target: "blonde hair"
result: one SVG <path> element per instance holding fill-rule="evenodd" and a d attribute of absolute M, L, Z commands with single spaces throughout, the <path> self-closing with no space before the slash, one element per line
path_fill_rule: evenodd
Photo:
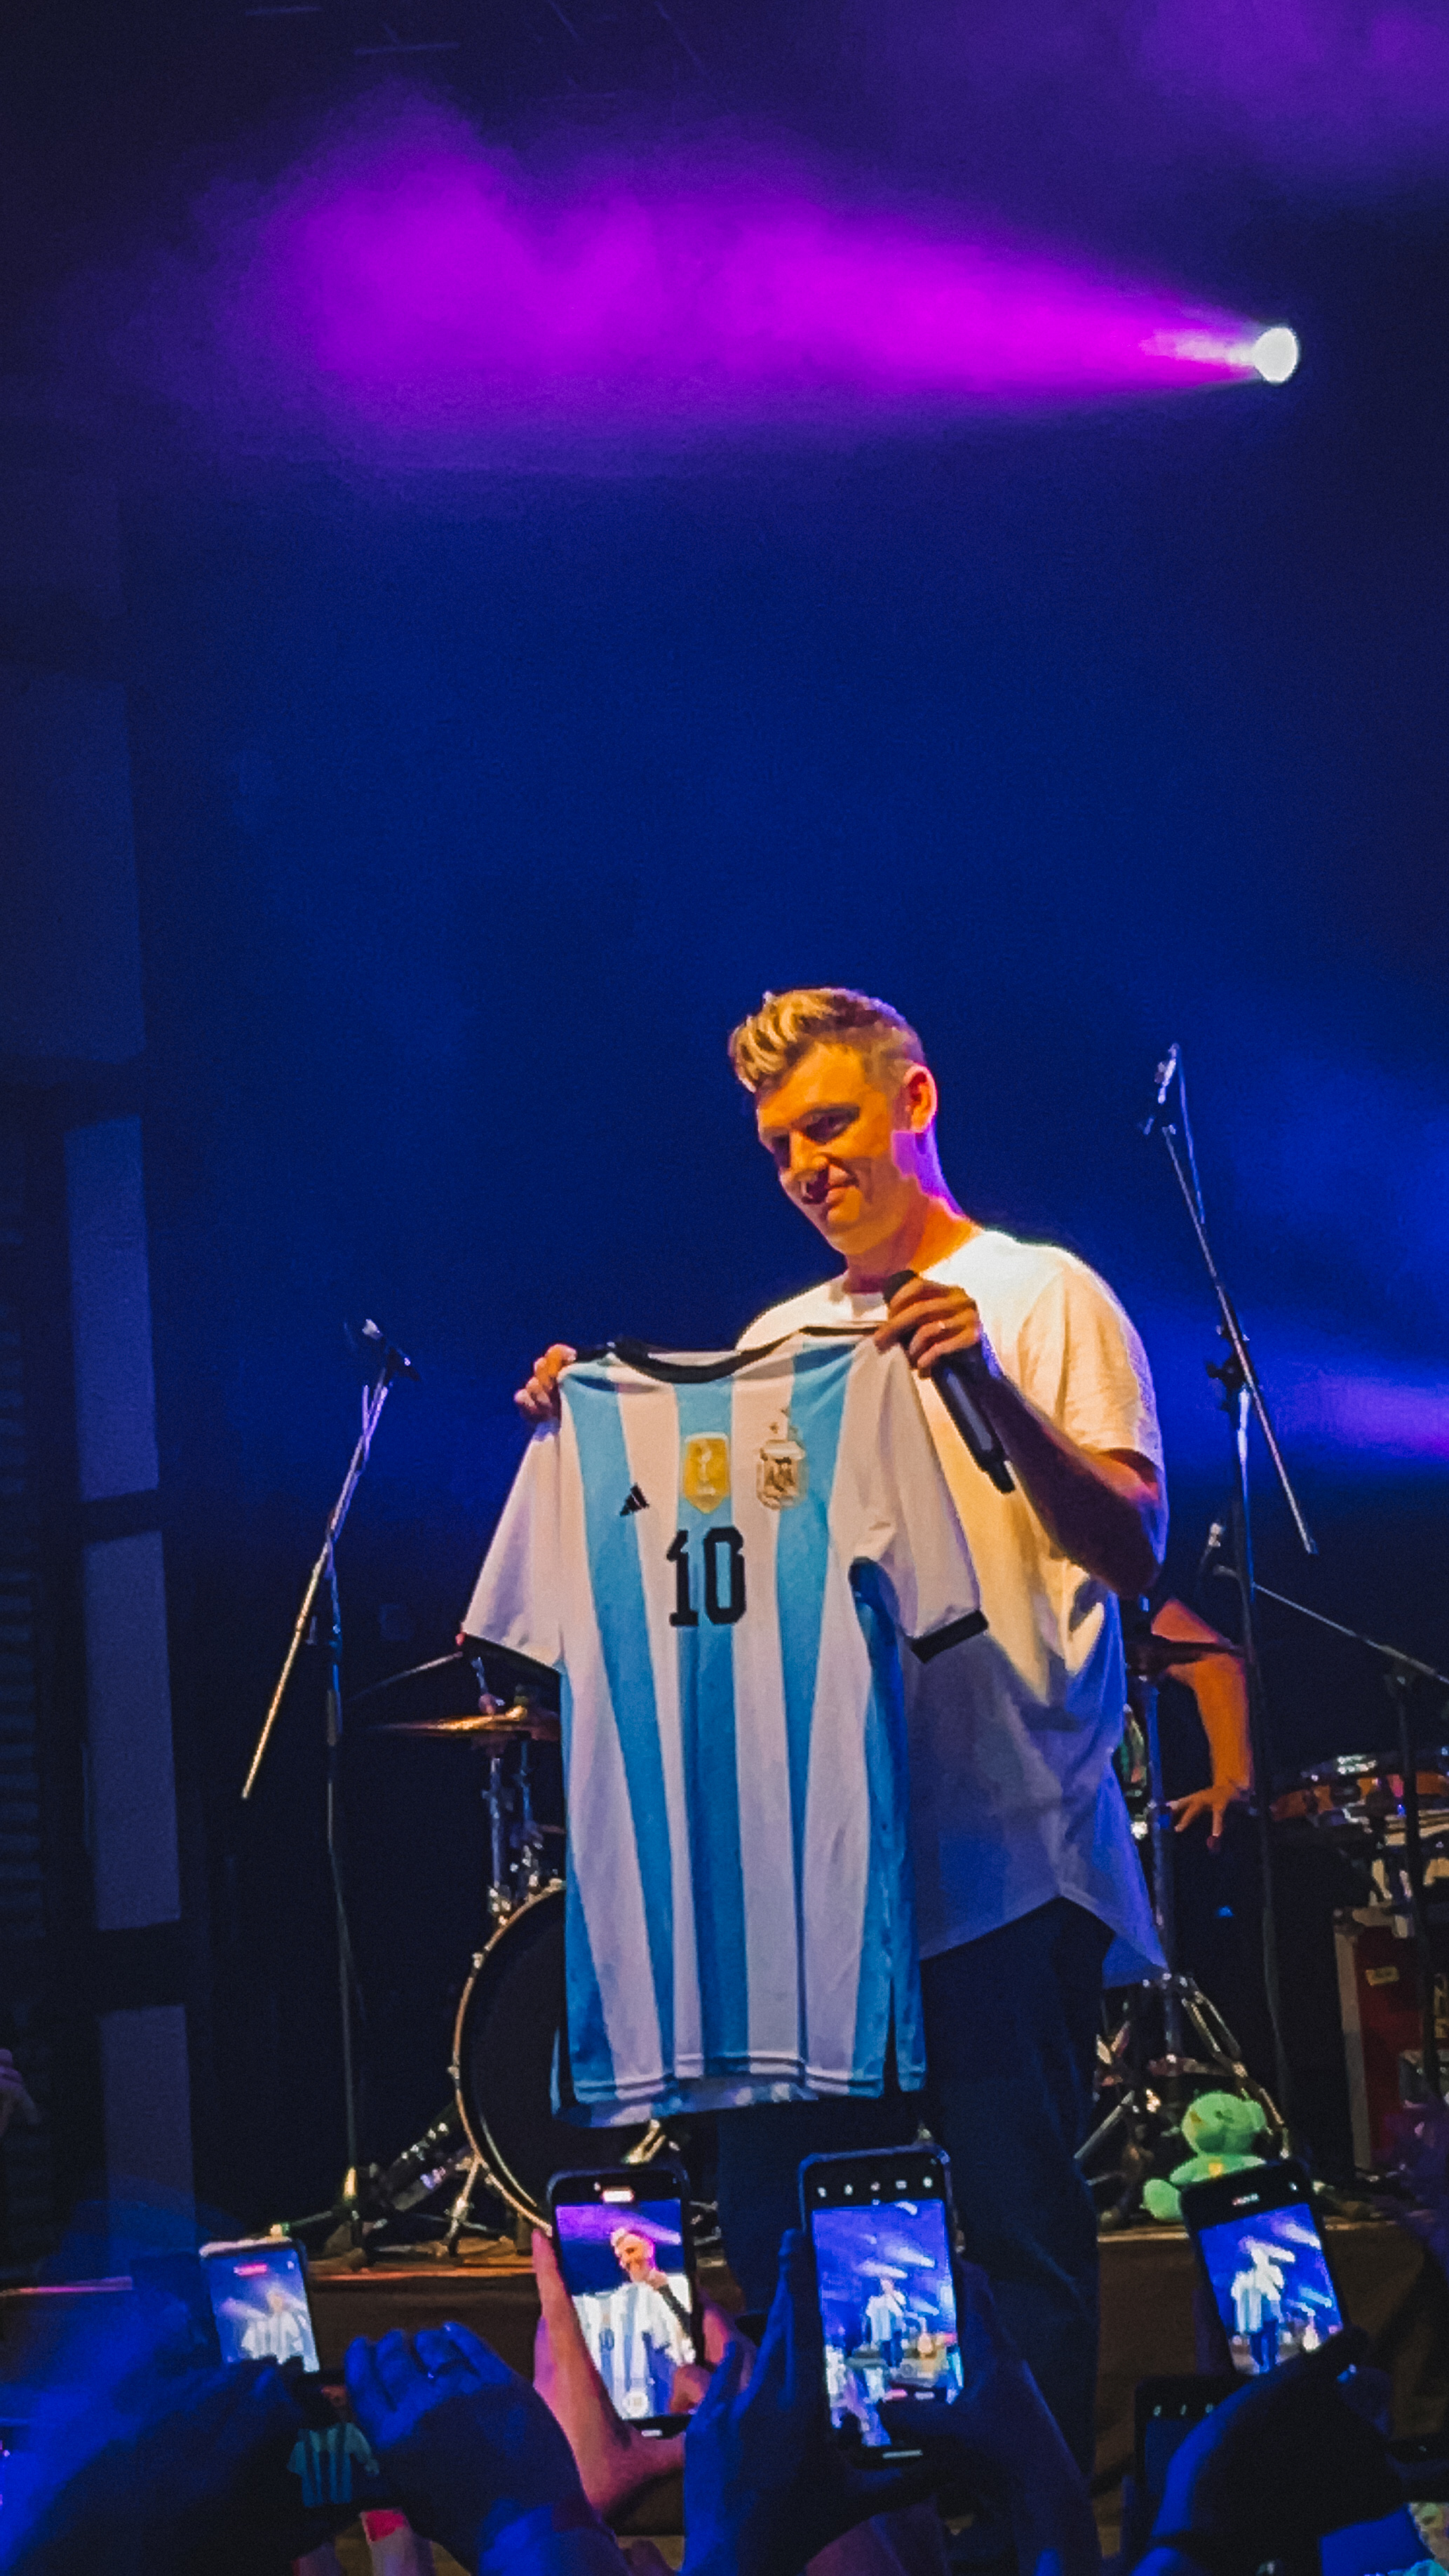
<path fill-rule="evenodd" d="M 774 1088 L 815 1045 L 834 1042 L 850 1046 L 872 1066 L 902 1070 L 909 1064 L 926 1062 L 920 1039 L 909 1023 L 887 1003 L 851 988 L 820 987 L 765 994 L 761 1007 L 741 1022 L 730 1035 L 728 1049 L 733 1071 L 746 1090 L 756 1095 Z"/>

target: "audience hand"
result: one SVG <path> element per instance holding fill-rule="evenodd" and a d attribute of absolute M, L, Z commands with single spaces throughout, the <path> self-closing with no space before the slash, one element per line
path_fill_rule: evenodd
<path fill-rule="evenodd" d="M 471 2569 L 512 2523 L 552 2511 L 556 2530 L 593 2525 L 569 2442 L 542 2399 L 465 2326 L 451 2323 L 410 2337 L 395 2330 L 374 2346 L 360 2337 L 349 2349 L 344 2370 L 353 2409 L 411 2523 Z"/>
<path fill-rule="evenodd" d="M 569 2439 L 589 2503 L 603 2516 L 618 2514 L 643 2487 L 683 2468 L 684 2429 L 676 2437 L 649 2437 L 619 2417 L 590 2354 L 549 2234 L 534 2230 L 531 2255 L 542 2309 L 535 2341 L 534 2386 Z M 709 2371 L 685 2364 L 676 2369 L 670 2411 L 683 2418 L 697 2405 L 708 2385 Z M 709 2301 L 702 2302 L 705 2360 L 712 2365 L 722 2360 L 731 2338 L 731 2321 Z"/>
<path fill-rule="evenodd" d="M 824 2358 L 812 2249 L 806 2236 L 792 2230 L 783 2239 L 778 2286 L 752 2372 L 744 2342 L 731 2343 L 687 2429 L 685 2445 L 685 2576 L 796 2576 L 811 2557 L 857 2524 L 917 2500 L 934 2483 L 929 2469 L 894 2472 L 860 2468 L 832 2433 L 825 2391 Z"/>
<path fill-rule="evenodd" d="M 132 2432 L 97 2451 L 42 2508 L 22 2540 L 18 2561 L 27 2576 L 84 2576 L 102 2566 L 109 2576 L 171 2576 L 254 2518 L 255 2489 L 263 2483 L 274 2492 L 302 2423 L 302 2410 L 276 2363 L 230 2365 L 166 2391 L 166 2404 Z"/>
<path fill-rule="evenodd" d="M 590 2354 L 550 2238 L 542 2229 L 533 2231 L 531 2256 L 542 2310 L 535 2340 L 534 2386 L 567 2436 L 589 2503 L 603 2516 L 618 2512 L 643 2486 L 683 2468 L 684 2436 L 652 2438 L 620 2419 Z"/>
<path fill-rule="evenodd" d="M 1091 2576 L 1101 2559 L 1088 2487 L 1031 2373 L 1000 2322 L 985 2271 L 964 2262 L 957 2267 L 960 2300 L 959 2333 L 965 2385 L 958 2396 L 892 2400 L 880 2408 L 883 2423 L 902 2442 L 921 2442 L 937 2478 L 965 2484 L 984 2502 L 1009 2513 L 1023 2576 L 1050 2550 L 1068 2576 Z"/>
<path fill-rule="evenodd" d="M 1328 2532 L 1386 2516 L 1402 2502 L 1402 2490 L 1381 2436 L 1333 2383 L 1367 2348 L 1367 2336 L 1355 2328 L 1249 2383 L 1197 2426 L 1173 2457 L 1156 2526 L 1157 2544 L 1177 2545 L 1190 2558 L 1195 2540 L 1204 2543 L 1217 2570 L 1225 2560 L 1251 2571 L 1270 2558 L 1296 2553 Z"/>

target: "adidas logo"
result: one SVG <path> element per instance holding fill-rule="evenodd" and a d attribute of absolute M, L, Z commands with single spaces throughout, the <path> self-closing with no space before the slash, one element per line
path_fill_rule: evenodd
<path fill-rule="evenodd" d="M 620 1516 L 627 1516 L 649 1508 L 647 1498 L 636 1481 L 631 1487 L 624 1503 L 620 1508 Z"/>

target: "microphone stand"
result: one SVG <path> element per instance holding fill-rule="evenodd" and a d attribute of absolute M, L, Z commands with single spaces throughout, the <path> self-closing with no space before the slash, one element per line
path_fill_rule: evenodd
<path fill-rule="evenodd" d="M 1223 1407 L 1234 1425 L 1234 1481 L 1231 1519 L 1232 1551 L 1241 1608 L 1240 1644 L 1248 1693 L 1249 1734 L 1257 1791 L 1254 1803 L 1262 1901 L 1262 1947 L 1265 1993 L 1273 2045 L 1276 2094 L 1291 2144 L 1297 2145 L 1292 2082 L 1283 2026 L 1276 1858 L 1272 1832 L 1270 1728 L 1257 1647 L 1256 1594 L 1251 1503 L 1249 1429 L 1255 1415 L 1303 1550 L 1311 1557 L 1319 1552 L 1294 1491 L 1243 1329 L 1209 1237 L 1190 1123 L 1181 1050 L 1175 1043 L 1158 1069 L 1156 1099 L 1141 1132 L 1162 1138 L 1219 1311 L 1219 1333 L 1228 1347 L 1221 1363 L 1209 1364 L 1209 1374 L 1221 1382 Z"/>
<path fill-rule="evenodd" d="M 1441 2063 L 1436 2011 L 1438 1974 L 1429 1919 L 1420 1816 L 1418 1754 L 1412 1712 L 1413 1684 L 1426 1680 L 1449 1689 L 1449 1676 L 1423 1661 L 1267 1587 L 1258 1586 L 1259 1594 L 1367 1650 L 1383 1662 L 1385 1683 L 1395 1706 L 1404 1814 L 1404 1878 L 1409 1892 L 1409 1917 L 1415 1945 L 1420 2001 L 1422 2068 L 1426 2093 L 1431 2102 L 1442 2096 Z"/>
<path fill-rule="evenodd" d="M 377 1375 L 363 1395 L 361 1429 L 327 1522 L 241 1792 L 242 1803 L 250 1802 L 302 1645 L 310 1639 L 319 1593 L 325 1582 L 330 1599 L 325 1727 L 326 1758 L 325 1835 L 334 1911 L 347 2168 L 334 2213 L 356 2253 L 364 2249 L 364 2214 L 359 2189 L 359 2127 L 352 2002 L 358 1989 L 339 1854 L 338 1821 L 343 1700 L 341 1687 L 342 1621 L 334 1551 L 369 1459 L 373 1440 L 394 1382 L 401 1376 L 418 1376 L 410 1361 L 370 1321 L 363 1326 L 363 1338 L 378 1348 Z"/>

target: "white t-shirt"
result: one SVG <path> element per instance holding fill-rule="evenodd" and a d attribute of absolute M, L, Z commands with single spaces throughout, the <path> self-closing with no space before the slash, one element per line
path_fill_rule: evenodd
<path fill-rule="evenodd" d="M 1060 1554 L 1021 1491 L 1002 1496 L 974 1463 L 928 1379 L 920 1381 L 923 1404 L 976 1569 L 989 1631 L 970 1652 L 906 1672 L 912 1847 L 921 1956 L 929 1957 L 978 1937 L 1062 1895 L 1093 1913 L 1118 1936 L 1104 1970 L 1107 1981 L 1126 1981 L 1161 1962 L 1143 1875 L 1111 1757 L 1121 1734 L 1126 1696 L 1119 1607 L 1108 1587 Z M 983 1229 L 926 1274 L 972 1296 L 999 1368 L 1043 1414 L 1087 1450 L 1137 1452 L 1162 1471 L 1162 1450 L 1150 1373 L 1140 1339 L 1110 1289 L 1086 1264 L 1065 1250 Z M 740 1338 L 750 1348 L 807 1326 L 876 1322 L 885 1310 L 879 1298 L 848 1295 L 840 1276 L 761 1314 Z"/>

